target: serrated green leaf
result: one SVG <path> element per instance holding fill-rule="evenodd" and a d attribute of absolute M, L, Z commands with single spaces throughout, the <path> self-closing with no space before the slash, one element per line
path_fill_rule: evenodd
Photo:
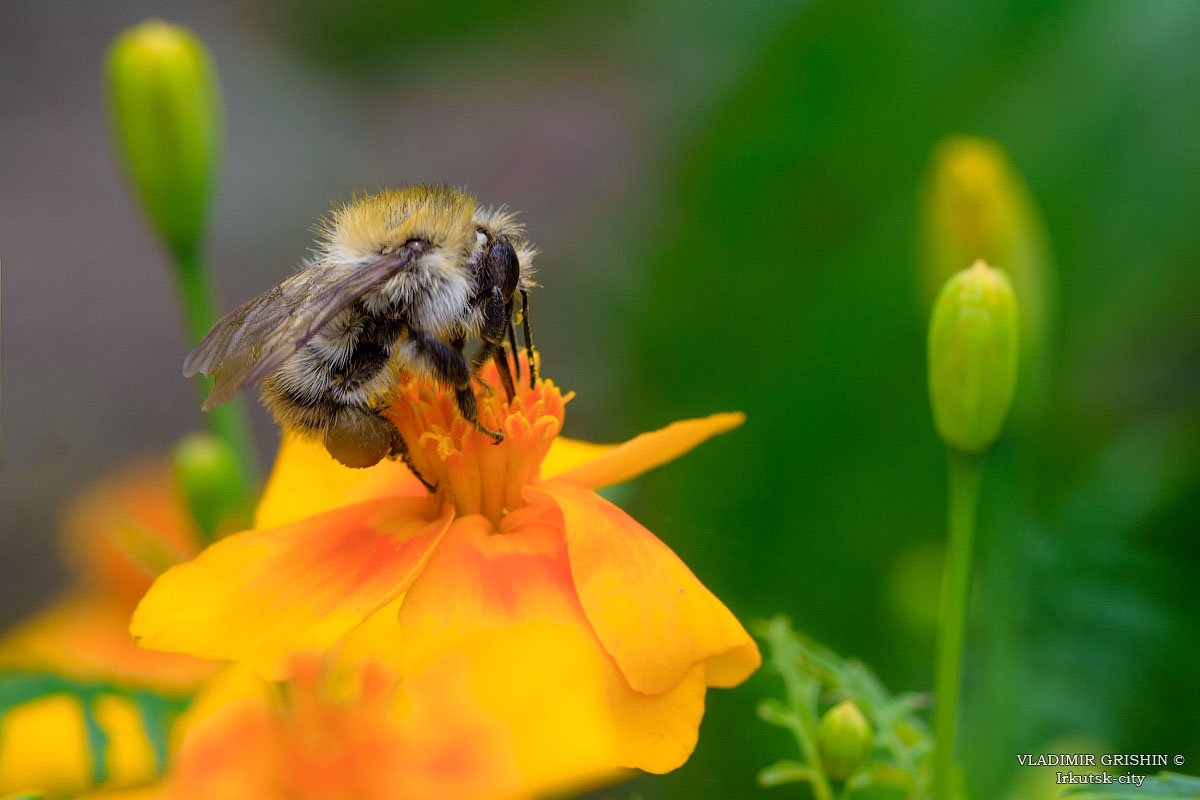
<path fill-rule="evenodd" d="M 780 762 L 760 774 L 760 782 L 773 779 L 777 768 L 792 781 L 812 779 L 798 776 L 812 774 L 822 781 L 828 780 L 817 759 L 812 746 L 815 728 L 805 724 L 806 715 L 815 720 L 818 712 L 817 699 L 833 704 L 846 700 L 852 701 L 863 712 L 875 733 L 875 744 L 880 760 L 850 778 L 845 795 L 870 790 L 864 797 L 894 798 L 921 797 L 928 784 L 927 754 L 932 750 L 933 742 L 925 722 L 914 712 L 928 705 L 928 696 L 911 693 L 892 695 L 869 667 L 857 660 L 845 659 L 794 629 L 787 617 L 779 616 L 768 621 L 759 621 L 751 627 L 767 644 L 768 660 L 780 674 L 787 689 L 787 702 L 771 699 L 763 700 L 758 707 L 759 716 L 768 722 L 790 728 L 796 735 L 804 762 Z"/>

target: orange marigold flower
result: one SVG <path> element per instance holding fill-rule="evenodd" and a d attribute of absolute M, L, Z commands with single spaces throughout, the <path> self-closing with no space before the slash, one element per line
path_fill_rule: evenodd
<path fill-rule="evenodd" d="M 166 690 L 192 689 L 213 672 L 213 666 L 195 659 L 141 650 L 128 637 L 128 619 L 141 596 L 164 569 L 193 557 L 200 551 L 200 536 L 173 490 L 170 469 L 164 461 L 147 459 L 119 469 L 92 484 L 69 505 L 63 519 L 61 543 L 64 557 L 76 575 L 73 593 L 16 628 L 0 642 L 0 670 L 48 670 L 78 678 L 112 680 Z"/>
<path fill-rule="evenodd" d="M 147 459 L 117 470 L 88 487 L 68 508 L 61 527 L 64 555 L 77 575 L 72 593 L 15 627 L 0 640 L 0 795 L 31 788 L 52 796 L 75 793 L 99 784 L 111 787 L 137 785 L 156 777 L 166 756 L 146 732 L 144 713 L 131 698 L 153 691 L 171 699 L 167 706 L 178 706 L 215 671 L 212 663 L 182 655 L 140 650 L 128 636 L 128 621 L 137 602 L 160 571 L 194 556 L 200 550 L 198 533 L 174 492 L 167 463 Z"/>
<path fill-rule="evenodd" d="M 386 462 L 366 470 L 348 470 L 335 462 L 316 444 L 286 439 L 258 513 L 257 529 L 229 537 L 160 577 L 134 614 L 132 630 L 144 646 L 250 663 L 269 679 L 288 676 L 288 654 L 302 648 L 332 649 L 349 665 L 366 655 L 383 656 L 404 677 L 406 696 L 419 703 L 422 690 L 406 682 L 436 665 L 461 678 L 461 689 L 488 714 L 505 721 L 518 768 L 531 791 L 608 777 L 621 767 L 663 772 L 682 765 L 695 746 L 707 686 L 736 686 L 761 664 L 757 647 L 733 615 L 659 539 L 593 490 L 636 476 L 743 422 L 742 414 L 724 414 L 682 422 L 615 446 L 585 444 L 560 437 L 567 397 L 547 379 L 521 388 L 510 403 L 491 391 L 480 396 L 480 422 L 506 435 L 498 446 L 458 416 L 451 396 L 421 379 L 401 376 L 388 414 L 406 439 L 415 467 L 439 488 L 430 495 L 402 464 Z M 499 383 L 493 367 L 483 378 Z"/>
<path fill-rule="evenodd" d="M 134 791 L 94 795 L 92 800 L 422 800 L 513 800 L 524 785 L 513 758 L 504 722 L 484 712 L 460 686 L 461 676 L 439 664 L 437 669 L 399 681 L 396 670 L 378 659 L 364 659 L 351 670 L 331 671 L 329 661 L 310 651 L 289 658 L 289 681 L 272 685 L 243 665 L 230 666 L 209 683 L 175 728 L 176 746 L 170 774 L 164 782 Z M 418 689 L 415 701 L 407 690 Z"/>
<path fill-rule="evenodd" d="M 481 800 L 512 797 L 521 783 L 507 743 L 505 724 L 474 705 L 469 695 L 444 690 L 456 677 L 446 672 L 411 676 L 405 683 L 417 685 L 437 703 L 415 702 L 397 689 L 396 671 L 377 660 L 360 662 L 347 688 L 332 687 L 319 657 L 305 653 L 290 660 L 292 679 L 277 688 L 234 668 L 205 692 L 183 722 L 185 731 L 164 798 L 172 800 L 211 800 L 215 798 L 238 798 L 306 800 Z"/>

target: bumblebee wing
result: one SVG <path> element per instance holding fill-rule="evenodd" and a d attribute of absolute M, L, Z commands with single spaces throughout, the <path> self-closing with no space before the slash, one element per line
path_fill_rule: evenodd
<path fill-rule="evenodd" d="M 371 288 L 412 263 L 421 251 L 411 245 L 394 254 L 377 259 L 347 274 L 333 274 L 325 264 L 318 263 L 288 277 L 266 292 L 223 317 L 184 360 L 184 375 L 191 376 L 198 372 L 215 377 L 214 385 L 202 406 L 206 411 L 221 405 L 279 366 L 311 339 L 319 330 Z"/>

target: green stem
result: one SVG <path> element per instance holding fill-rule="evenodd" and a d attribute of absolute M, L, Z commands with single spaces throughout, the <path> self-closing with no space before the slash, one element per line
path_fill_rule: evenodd
<path fill-rule="evenodd" d="M 809 782 L 812 788 L 814 800 L 832 800 L 833 794 L 832 787 L 828 778 L 825 774 L 816 745 L 818 730 L 818 723 L 809 706 L 799 712 L 800 723 L 803 727 L 804 737 L 797 737 L 800 742 L 803 754 L 812 767 Z"/>
<path fill-rule="evenodd" d="M 185 332 L 189 346 L 200 340 L 218 317 L 215 293 L 197 248 L 182 248 L 173 251 L 176 285 L 182 313 Z M 236 399 L 207 413 L 205 417 L 209 430 L 228 444 L 237 456 L 238 477 L 248 509 L 253 494 L 258 472 L 258 462 L 247 414 L 241 399 Z M 207 396 L 212 384 L 212 380 L 198 374 L 195 379 L 196 390 L 201 401 Z"/>
<path fill-rule="evenodd" d="M 951 451 L 949 456 L 948 507 L 948 527 L 949 537 L 944 566 L 940 602 L 935 671 L 935 687 L 933 717 L 935 738 L 934 771 L 934 800 L 952 800 L 954 753 L 966 611 L 971 568 L 972 548 L 982 472 L 981 457 Z"/>
<path fill-rule="evenodd" d="M 789 726 L 796 740 L 801 754 L 811 769 L 811 773 L 807 778 L 812 788 L 814 800 L 832 800 L 833 795 L 832 786 L 824 772 L 816 745 L 819 723 L 816 717 L 816 703 L 819 687 L 812 680 L 803 680 L 789 659 L 796 657 L 791 648 L 784 646 L 782 640 L 771 647 L 772 658 L 783 679 L 794 724 Z"/>

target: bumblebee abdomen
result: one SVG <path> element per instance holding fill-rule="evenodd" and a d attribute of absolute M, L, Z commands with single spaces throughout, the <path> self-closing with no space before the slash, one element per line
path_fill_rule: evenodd
<path fill-rule="evenodd" d="M 397 315 L 373 315 L 366 312 L 363 305 L 357 303 L 328 325 L 263 381 L 262 389 L 264 404 L 282 426 L 309 436 L 323 435 L 339 412 L 347 408 L 373 409 L 386 394 L 392 379 L 388 364 L 397 340 L 404 331 L 405 323 Z"/>

